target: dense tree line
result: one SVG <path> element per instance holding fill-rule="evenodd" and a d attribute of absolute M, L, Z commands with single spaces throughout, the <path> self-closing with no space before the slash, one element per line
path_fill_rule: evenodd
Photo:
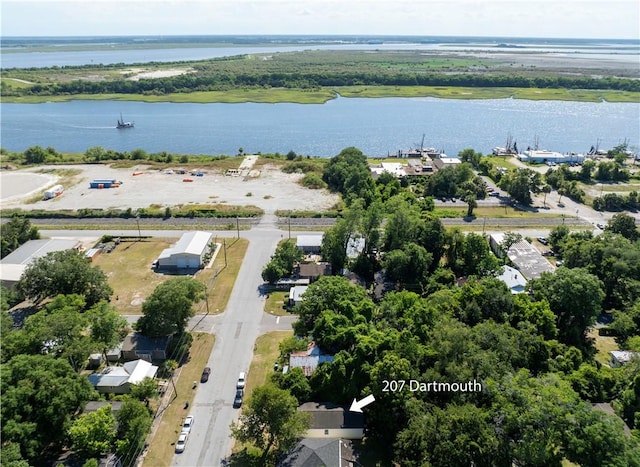
<path fill-rule="evenodd" d="M 349 175 L 344 153 L 327 165 L 327 184 L 352 198 L 334 226 L 326 232 L 322 247 L 323 255 L 339 267 L 371 272 L 362 276 L 370 288 L 358 286 L 339 276 L 323 277 L 308 287 L 303 301 L 296 309 L 300 319 L 293 325 L 295 333 L 303 342 L 289 341 L 281 346 L 282 357 L 310 340 L 335 357 L 333 362 L 321 365 L 308 380 L 300 370 L 274 375 L 272 382 L 291 391 L 298 401 L 327 400 L 344 404 L 374 393 L 376 408 L 367 412 L 369 439 L 378 446 L 388 446 L 389 458 L 403 465 L 558 465 L 567 460 L 585 466 L 618 465 L 640 465 L 639 415 L 640 401 L 640 361 L 633 361 L 622 368 L 609 368 L 594 361 L 595 349 L 588 333 L 601 312 L 613 313 L 612 329 L 622 348 L 640 348 L 640 312 L 640 252 L 639 233 L 631 217 L 620 215 L 611 221 L 603 234 L 595 238 L 589 233 L 571 233 L 566 226 L 556 227 L 549 237 L 554 249 L 566 261 L 564 266 L 529 283 L 528 293 L 515 295 L 496 276 L 504 263 L 493 255 L 484 236 L 454 229 L 446 232 L 439 220 L 431 216 L 428 202 L 391 177 L 356 184 L 371 198 L 362 201 L 346 181 Z M 390 391 L 388 382 L 413 380 L 424 382 L 482 382 L 481 392 Z M 505 184 L 524 184 L 523 198 L 543 184 L 541 178 L 528 170 L 503 174 Z M 594 402 L 609 402 L 636 434 L 628 438 L 619 419 L 591 408 Z M 373 274 L 382 269 L 394 290 L 381 295 L 374 292 Z M 356 259 L 345 256 L 348 240 L 353 238 L 367 238 L 365 250 Z M 352 165 L 362 163 L 357 151 L 349 149 Z M 469 164 L 478 158 L 469 153 Z"/>
<path fill-rule="evenodd" d="M 487 75 L 459 73 L 434 73 L 362 71 L 344 71 L 332 72 L 327 70 L 321 73 L 300 71 L 296 72 L 206 73 L 187 74 L 174 77 L 133 80 L 97 81 L 81 80 L 44 84 L 35 84 L 29 87 L 7 88 L 8 95 L 64 95 L 87 94 L 153 94 L 157 95 L 260 87 L 308 89 L 323 87 L 334 87 L 364 85 L 381 86 L 432 86 L 479 87 L 555 88 L 596 90 L 603 89 L 638 92 L 640 88 L 638 81 L 612 77 L 604 78 L 553 76 L 534 77 L 513 75 Z"/>

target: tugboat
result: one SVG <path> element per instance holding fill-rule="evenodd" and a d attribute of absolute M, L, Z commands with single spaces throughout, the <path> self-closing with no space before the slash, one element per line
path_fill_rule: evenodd
<path fill-rule="evenodd" d="M 116 128 L 119 129 L 135 128 L 134 127 L 134 122 L 128 122 L 123 120 L 122 114 L 120 114 L 120 119 L 118 119 Z"/>

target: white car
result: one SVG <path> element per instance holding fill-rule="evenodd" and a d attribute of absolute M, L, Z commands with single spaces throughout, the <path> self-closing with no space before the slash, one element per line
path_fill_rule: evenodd
<path fill-rule="evenodd" d="M 236 387 L 238 389 L 244 389 L 245 385 L 245 373 L 243 372 L 242 371 L 239 375 L 239 376 Z"/>
<path fill-rule="evenodd" d="M 189 434 L 194 423 L 194 416 L 190 415 L 186 417 L 182 426 L 181 432 Z"/>
<path fill-rule="evenodd" d="M 186 444 L 186 442 L 188 438 L 188 433 L 182 433 L 180 434 L 175 446 L 175 451 L 176 453 L 180 453 L 184 452 Z"/>

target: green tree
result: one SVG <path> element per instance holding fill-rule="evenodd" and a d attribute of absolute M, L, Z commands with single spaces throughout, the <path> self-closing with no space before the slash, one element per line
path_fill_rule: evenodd
<path fill-rule="evenodd" d="M 90 309 L 87 314 L 91 333 L 91 338 L 93 343 L 103 354 L 106 362 L 107 360 L 106 352 L 117 344 L 126 335 L 128 328 L 128 321 L 122 316 L 107 302 L 100 302 Z"/>
<path fill-rule="evenodd" d="M 85 457 L 99 457 L 103 454 L 110 452 L 114 443 L 116 435 L 116 421 L 110 405 L 105 405 L 97 410 L 83 415 L 76 419 L 69 428 L 68 432 L 71 440 L 73 450 Z"/>
<path fill-rule="evenodd" d="M 310 400 L 312 390 L 308 379 L 300 367 L 290 369 L 286 374 L 278 373 L 273 373 L 277 384 L 282 389 L 288 390 L 297 400 L 299 405 Z"/>
<path fill-rule="evenodd" d="M 0 224 L 0 258 L 3 258 L 29 240 L 38 239 L 40 235 L 36 227 L 32 226 L 30 220 L 22 215 L 14 214 L 8 222 Z"/>
<path fill-rule="evenodd" d="M 272 256 L 270 262 L 265 265 L 262 274 L 262 278 L 266 281 L 272 284 L 278 280 L 285 277 L 289 277 L 293 275 L 295 265 L 303 259 L 304 253 L 297 248 L 294 240 L 287 240 L 278 245 L 275 252 Z"/>
<path fill-rule="evenodd" d="M 541 178 L 539 173 L 527 168 L 513 170 L 508 173 L 501 179 L 499 184 L 501 188 L 507 191 L 516 201 L 525 205 L 530 205 L 532 202 L 531 193 L 538 193 L 541 191 L 542 183 Z"/>
<path fill-rule="evenodd" d="M 543 273 L 539 279 L 531 281 L 531 286 L 536 300 L 546 300 L 557 318 L 556 324 L 559 332 L 559 340 L 564 343 L 575 346 L 582 349 L 586 349 L 586 333 L 588 328 L 595 323 L 595 319 L 602 309 L 602 304 L 605 296 L 602 283 L 598 278 L 582 268 L 560 268 L 554 273 Z"/>
<path fill-rule="evenodd" d="M 64 439 L 72 417 L 96 393 L 85 376 L 77 374 L 66 360 L 56 359 L 47 355 L 18 355 L 0 367 L 0 383 L 2 399 L 1 414 L 3 442 L 11 441 L 20 444 L 24 458 L 37 465 L 44 450 L 52 445 L 60 446 Z"/>
<path fill-rule="evenodd" d="M 36 259 L 28 265 L 17 285 L 17 289 L 25 297 L 38 302 L 47 297 L 53 297 L 60 294 L 79 294 L 85 298 L 87 306 L 91 306 L 102 300 L 108 300 L 113 291 L 107 282 L 107 278 L 103 271 L 87 262 L 82 253 L 75 250 L 67 250 L 65 251 L 51 252 L 44 256 Z"/>
<path fill-rule="evenodd" d="M 265 385 L 255 389 L 247 401 L 238 422 L 232 423 L 231 428 L 234 438 L 243 443 L 252 443 L 262 451 L 261 465 L 266 465 L 266 461 L 274 453 L 287 452 L 308 428 L 310 423 L 309 415 L 297 411 L 297 400 L 287 391 L 272 385 Z"/>
<path fill-rule="evenodd" d="M 142 449 L 152 424 L 152 417 L 149 411 L 143 403 L 127 397 L 116 415 L 116 419 L 118 423 L 117 434 L 116 451 L 121 458 L 123 465 L 131 465 Z"/>
<path fill-rule="evenodd" d="M 136 323 L 138 331 L 147 336 L 152 337 L 164 336 L 183 332 L 186 328 L 189 319 L 196 314 L 192 304 L 204 298 L 204 285 L 200 282 L 189 277 L 179 277 L 170 279 L 158 285 L 141 306 L 143 315 Z"/>
<path fill-rule="evenodd" d="M 0 447 L 0 465 L 7 467 L 29 467 L 29 463 L 25 460 L 24 460 L 20 451 L 20 447 L 17 443 L 11 442 L 4 442 Z"/>
<path fill-rule="evenodd" d="M 138 383 L 133 385 L 131 389 L 131 397 L 137 399 L 141 401 L 147 401 L 157 396 L 158 384 L 154 378 L 146 377 L 142 381 Z"/>
<path fill-rule="evenodd" d="M 621 235 L 631 241 L 634 241 L 640 237 L 640 231 L 636 225 L 634 217 L 631 216 L 625 213 L 617 213 L 608 221 L 606 229 L 610 231 Z"/>
<path fill-rule="evenodd" d="M 25 163 L 29 164 L 40 164 L 45 162 L 47 154 L 46 150 L 39 146 L 33 146 L 29 148 L 24 152 Z"/>

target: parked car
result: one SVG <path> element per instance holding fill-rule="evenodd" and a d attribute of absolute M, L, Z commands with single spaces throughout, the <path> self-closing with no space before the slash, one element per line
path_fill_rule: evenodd
<path fill-rule="evenodd" d="M 211 372 L 211 368 L 209 367 L 205 367 L 202 373 L 201 378 L 201 383 L 204 383 L 208 381 Z"/>
<path fill-rule="evenodd" d="M 544 237 L 537 237 L 538 242 L 539 242 L 544 245 L 548 245 L 548 240 Z"/>
<path fill-rule="evenodd" d="M 500 196 L 499 192 L 494 191 L 489 193 L 489 196 L 495 197 L 499 197 Z"/>
<path fill-rule="evenodd" d="M 182 426 L 181 432 L 184 433 L 189 433 L 191 430 L 194 423 L 194 416 L 192 415 L 188 415 L 190 416 L 186 417 Z"/>
<path fill-rule="evenodd" d="M 601 223 L 597 223 L 597 228 L 601 230 L 604 230 L 605 229 L 605 225 Z"/>
<path fill-rule="evenodd" d="M 245 380 L 245 372 L 241 372 L 239 375 L 236 387 L 238 389 L 244 389 L 246 381 Z"/>
<path fill-rule="evenodd" d="M 178 440 L 175 445 L 175 451 L 176 453 L 180 453 L 184 452 L 186 444 L 186 442 L 188 438 L 188 433 L 187 433 L 182 432 L 179 436 Z"/>
<path fill-rule="evenodd" d="M 241 407 L 243 400 L 243 389 L 237 389 L 233 404 L 233 408 L 237 408 Z"/>

